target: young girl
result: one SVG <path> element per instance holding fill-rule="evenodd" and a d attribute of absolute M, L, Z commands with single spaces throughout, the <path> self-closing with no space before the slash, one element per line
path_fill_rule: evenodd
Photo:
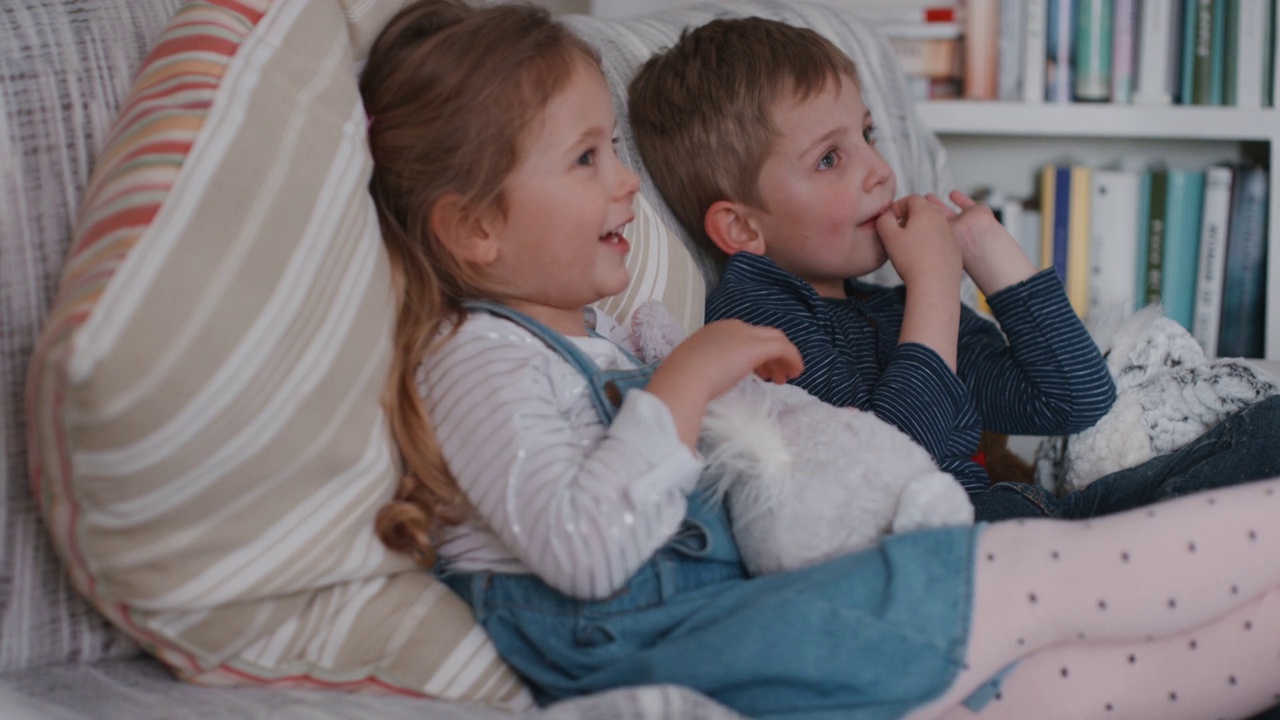
<path fill-rule="evenodd" d="M 470 605 L 504 657 L 528 680 L 542 702 L 621 686 L 657 683 L 686 684 L 752 717 L 1064 717 L 1194 718 L 1243 717 L 1280 700 L 1280 480 L 1197 495 L 1086 523 L 1036 520 L 890 536 L 877 548 L 795 572 L 748 579 L 721 509 L 692 492 L 700 469 L 694 449 L 705 404 L 752 371 L 778 382 L 801 371 L 797 350 L 778 332 L 730 321 L 706 325 L 651 373 L 605 337 L 609 323 L 583 308 L 626 287 L 624 227 L 638 182 L 611 149 L 616 118 L 594 52 L 542 12 L 522 5 L 471 9 L 456 0 L 425 0 L 403 10 L 376 41 L 362 80 L 375 165 L 372 185 L 399 292 L 395 361 L 387 400 L 407 474 L 377 528 L 385 543 L 433 567 Z"/>

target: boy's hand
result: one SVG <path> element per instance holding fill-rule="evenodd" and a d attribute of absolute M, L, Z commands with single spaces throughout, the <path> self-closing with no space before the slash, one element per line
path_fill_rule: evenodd
<path fill-rule="evenodd" d="M 983 293 L 989 296 L 1034 274 L 1037 270 L 1012 236 L 986 205 L 976 202 L 960 190 L 953 190 L 948 197 L 960 209 L 958 213 L 931 193 L 925 197 L 940 209 L 950 222 L 956 243 L 959 248 L 964 269 Z"/>
<path fill-rule="evenodd" d="M 899 344 L 916 343 L 932 348 L 954 373 L 956 367 L 960 308 L 959 290 L 963 273 L 961 254 L 953 235 L 947 215 L 934 203 L 922 196 L 912 195 L 898 201 L 884 214 L 877 219 L 876 226 L 890 260 L 906 285 L 906 297 L 901 328 L 898 339 Z"/>
<path fill-rule="evenodd" d="M 690 449 L 695 449 L 707 403 L 723 394 L 751 373 L 776 383 L 783 383 L 803 372 L 803 361 L 800 353 L 780 329 L 756 326 L 737 320 L 722 320 L 707 324 L 678 345 L 656 370 L 646 389 L 663 400 L 671 411 L 681 438 Z"/>
<path fill-rule="evenodd" d="M 909 289 L 914 285 L 958 282 L 962 271 L 962 259 L 946 214 L 936 204 L 919 195 L 911 195 L 895 201 L 888 211 L 876 220 L 876 228 L 890 261 Z"/>

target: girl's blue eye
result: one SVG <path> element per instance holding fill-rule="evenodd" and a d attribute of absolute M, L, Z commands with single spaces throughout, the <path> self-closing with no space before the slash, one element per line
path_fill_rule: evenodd
<path fill-rule="evenodd" d="M 874 124 L 866 127 L 863 131 L 863 138 L 866 143 L 874 145 L 878 134 L 876 126 Z"/>
<path fill-rule="evenodd" d="M 830 169 L 835 167 L 838 158 L 835 151 L 831 150 L 822 156 L 818 164 L 819 169 Z"/>
<path fill-rule="evenodd" d="M 594 164 L 595 158 L 596 150 L 593 148 L 586 151 L 576 160 L 576 165 L 589 166 Z"/>

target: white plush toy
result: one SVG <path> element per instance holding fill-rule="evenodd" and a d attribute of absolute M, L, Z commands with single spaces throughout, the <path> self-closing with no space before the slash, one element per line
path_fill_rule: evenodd
<path fill-rule="evenodd" d="M 1164 316 L 1161 305 L 1150 305 L 1123 321 L 1115 331 L 1094 329 L 1107 337 L 1098 341 L 1116 385 L 1117 397 L 1114 407 L 1096 425 L 1072 436 L 1052 439 L 1042 444 L 1037 454 L 1038 484 L 1059 493 L 1081 489 L 1106 474 L 1141 464 L 1150 458 L 1180 449 L 1241 408 L 1280 392 L 1275 379 L 1247 361 L 1236 358 L 1208 359 L 1194 337 L 1176 321 Z"/>
<path fill-rule="evenodd" d="M 929 454 L 904 433 L 870 413 L 828 405 L 795 386 L 773 384 L 751 376 L 709 405 L 699 445 L 706 462 L 702 490 L 726 501 L 734 535 L 748 570 L 757 575 L 798 568 L 874 544 L 886 533 L 973 523 L 973 508 L 962 486 L 950 475 L 939 470 Z M 636 308 L 631 321 L 632 336 L 643 360 L 650 362 L 666 357 L 685 335 L 682 327 L 659 302 L 653 301 Z"/>

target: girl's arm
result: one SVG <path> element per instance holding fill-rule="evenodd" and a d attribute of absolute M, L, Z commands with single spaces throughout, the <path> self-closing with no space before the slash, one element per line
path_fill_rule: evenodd
<path fill-rule="evenodd" d="M 630 391 L 612 425 L 605 428 L 585 394 L 582 377 L 543 344 L 512 324 L 485 317 L 473 317 L 446 345 L 431 355 L 424 365 L 423 394 L 450 469 L 473 506 L 475 514 L 529 570 L 571 597 L 602 598 L 617 590 L 677 529 L 686 511 L 685 496 L 696 484 L 701 464 L 681 441 L 667 406 L 651 393 Z"/>

